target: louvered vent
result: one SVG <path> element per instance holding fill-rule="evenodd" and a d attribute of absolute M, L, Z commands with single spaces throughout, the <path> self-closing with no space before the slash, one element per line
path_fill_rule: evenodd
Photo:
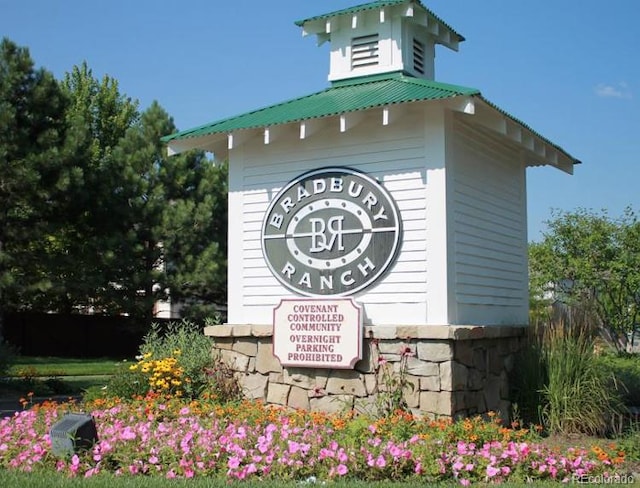
<path fill-rule="evenodd" d="M 376 65 L 379 63 L 379 37 L 377 33 L 372 35 L 356 37 L 352 39 L 351 54 L 351 61 L 352 69 Z"/>
<path fill-rule="evenodd" d="M 424 74 L 424 61 L 425 47 L 423 43 L 414 38 L 413 41 L 413 58 L 414 70 L 420 74 Z"/>

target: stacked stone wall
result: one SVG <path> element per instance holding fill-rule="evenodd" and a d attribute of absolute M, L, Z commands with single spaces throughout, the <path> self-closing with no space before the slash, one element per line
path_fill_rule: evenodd
<path fill-rule="evenodd" d="M 494 411 L 507 418 L 511 409 L 509 379 L 522 344 L 525 329 L 520 327 L 444 326 L 413 326 L 407 327 L 369 326 L 364 328 L 363 358 L 351 370 L 283 367 L 272 352 L 272 327 L 257 325 L 220 325 L 205 328 L 205 334 L 213 338 L 213 351 L 233 369 L 247 398 L 261 400 L 266 403 L 300 409 L 333 412 L 354 409 L 365 412 L 374 412 L 380 405 L 375 401 L 381 399 L 391 385 L 385 383 L 384 368 L 391 368 L 393 378 L 404 378 L 404 399 L 408 407 L 417 414 L 439 417 L 462 417 Z"/>

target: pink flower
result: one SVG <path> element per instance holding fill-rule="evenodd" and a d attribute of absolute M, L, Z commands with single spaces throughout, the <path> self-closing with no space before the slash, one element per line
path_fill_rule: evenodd
<path fill-rule="evenodd" d="M 231 469 L 235 469 L 239 467 L 240 463 L 240 459 L 236 456 L 233 456 L 229 458 L 228 463 L 228 467 Z"/>
<path fill-rule="evenodd" d="M 469 453 L 468 447 L 466 443 L 462 441 L 458 441 L 457 446 L 457 450 L 458 454 L 463 455 L 465 455 Z"/>
<path fill-rule="evenodd" d="M 322 387 L 317 386 L 313 388 L 311 396 L 315 398 L 324 396 L 325 394 L 325 393 Z"/>
<path fill-rule="evenodd" d="M 461 485 L 464 486 L 469 486 L 471 484 L 469 479 L 461 479 L 460 482 Z"/>
<path fill-rule="evenodd" d="M 331 458 L 335 457 L 335 451 L 329 449 L 323 448 L 321 448 L 320 451 L 318 458 L 320 460 L 322 460 L 326 458 Z"/>
<path fill-rule="evenodd" d="M 406 357 L 413 356 L 413 353 L 410 347 L 411 346 L 403 346 L 400 351 L 400 353 L 401 355 Z"/>
<path fill-rule="evenodd" d="M 348 470 L 347 466 L 346 466 L 343 464 L 339 464 L 337 467 L 337 471 L 338 475 L 343 476 L 347 474 Z"/>
<path fill-rule="evenodd" d="M 300 449 L 300 444 L 296 442 L 289 440 L 288 443 L 288 450 L 290 454 L 294 454 L 298 452 Z"/>
<path fill-rule="evenodd" d="M 348 460 L 348 456 L 342 448 L 338 451 L 337 456 L 338 460 L 342 463 L 346 462 Z"/>
<path fill-rule="evenodd" d="M 386 465 L 386 461 L 384 457 L 385 456 L 379 455 L 376 460 L 375 463 L 376 467 L 381 468 L 385 467 Z"/>
<path fill-rule="evenodd" d="M 79 468 L 79 460 L 78 456 L 74 454 L 71 464 L 69 467 L 71 473 L 75 475 L 78 472 Z"/>
<path fill-rule="evenodd" d="M 491 478 L 495 476 L 500 473 L 500 469 L 497 468 L 491 465 L 490 464 L 487 468 L 486 472 L 488 477 Z"/>
<path fill-rule="evenodd" d="M 136 438 L 136 434 L 135 432 L 131 427 L 127 426 L 122 432 L 120 436 L 121 440 L 132 440 Z"/>

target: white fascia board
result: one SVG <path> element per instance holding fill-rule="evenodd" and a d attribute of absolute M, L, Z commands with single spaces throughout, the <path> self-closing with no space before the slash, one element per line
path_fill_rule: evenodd
<path fill-rule="evenodd" d="M 172 140 L 167 143 L 167 152 L 169 156 L 177 155 L 193 149 L 203 149 L 204 146 L 212 143 L 216 136 L 210 135 L 205 136 L 190 137 Z"/>
<path fill-rule="evenodd" d="M 325 28 L 325 22 L 319 19 L 318 20 L 310 21 L 303 24 L 302 29 L 302 36 L 316 35 L 322 32 L 324 32 Z"/>
<path fill-rule="evenodd" d="M 249 136 L 248 131 L 244 130 L 240 131 L 231 132 L 227 134 L 227 149 L 230 151 L 237 148 L 241 145 L 248 140 Z"/>
<path fill-rule="evenodd" d="M 219 161 L 226 159 L 228 154 L 227 145 L 227 139 L 226 134 L 213 134 L 211 135 L 173 140 L 167 144 L 167 152 L 168 156 L 172 156 L 180 154 L 190 150 L 197 149 L 213 153 L 216 160 Z"/>
<path fill-rule="evenodd" d="M 476 106 L 475 97 L 471 96 L 457 96 L 446 100 L 447 106 L 452 110 L 470 115 L 474 115 L 476 110 Z"/>
<path fill-rule="evenodd" d="M 344 113 L 339 116 L 340 132 L 344 133 L 353 128 L 361 122 L 364 118 L 364 111 L 358 111 L 354 112 L 350 112 Z"/>
<path fill-rule="evenodd" d="M 302 140 L 307 139 L 321 129 L 324 123 L 323 119 L 308 119 L 300 122 L 299 127 L 299 138 Z"/>
<path fill-rule="evenodd" d="M 418 15 L 416 18 L 416 22 L 420 25 L 427 28 L 427 30 L 434 38 L 436 44 L 442 45 L 454 51 L 459 51 L 459 38 L 450 28 L 430 14 L 424 11 L 424 15 Z"/>
<path fill-rule="evenodd" d="M 575 161 L 568 153 L 549 142 L 518 121 L 497 110 L 479 97 L 473 97 L 473 110 L 457 110 L 473 117 L 472 122 L 478 124 L 507 139 L 521 148 L 527 166 L 534 166 L 547 165 L 555 167 L 569 174 L 573 174 L 573 168 Z M 450 108 L 455 108 L 455 105 Z"/>
<path fill-rule="evenodd" d="M 312 35 L 317 35 L 316 41 L 318 46 L 322 45 L 326 42 L 330 40 L 331 35 L 330 30 L 330 24 L 328 21 L 318 20 L 313 21 L 306 22 L 302 27 L 302 36 L 304 37 Z"/>

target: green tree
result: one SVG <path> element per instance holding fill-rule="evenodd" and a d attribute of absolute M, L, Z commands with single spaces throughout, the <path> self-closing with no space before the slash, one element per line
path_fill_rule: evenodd
<path fill-rule="evenodd" d="M 171 118 L 156 102 L 140 116 L 136 102 L 120 93 L 117 81 L 107 76 L 98 81 L 85 63 L 72 69 L 60 84 L 45 70 L 36 71 L 27 51 L 5 40 L 0 55 L 0 192 L 0 308 L 66 312 L 124 313 L 150 319 L 155 301 L 171 292 L 172 299 L 198 304 L 223 301 L 226 297 L 226 165 L 213 165 L 202 152 L 192 152 L 169 159 L 159 138 L 176 130 Z"/>
<path fill-rule="evenodd" d="M 27 48 L 18 46 L 5 37 L 0 44 L 0 294 L 0 313 L 8 308 L 20 308 L 26 295 L 47 287 L 40 274 L 36 272 L 40 256 L 32 254 L 32 249 L 39 246 L 50 227 L 49 217 L 51 200 L 59 180 L 61 148 L 65 137 L 65 117 L 67 100 L 52 74 L 43 69 L 36 69 Z M 0 316 L 0 336 L 2 330 Z"/>
<path fill-rule="evenodd" d="M 532 297 L 545 302 L 558 301 L 570 306 L 590 310 L 597 318 L 605 338 L 619 349 L 625 349 L 629 335 L 634 333 L 640 317 L 640 225 L 633 211 L 629 207 L 620 218 L 610 218 L 605 211 L 598 214 L 582 209 L 572 212 L 554 214 L 554 218 L 548 224 L 549 230 L 545 233 L 541 242 L 530 244 L 529 251 L 530 285 Z"/>
<path fill-rule="evenodd" d="M 63 166 L 59 179 L 50 217 L 51 231 L 35 252 L 47 258 L 46 263 L 39 271 L 50 285 L 31 300 L 33 307 L 40 310 L 54 310 L 67 313 L 75 311 L 90 310 L 100 313 L 114 313 L 123 311 L 117 299 L 121 286 L 118 281 L 121 257 L 118 253 L 122 219 L 128 208 L 122 197 L 123 179 L 122 163 L 113 157 L 113 151 L 128 129 L 138 118 L 137 103 L 121 94 L 116 80 L 108 76 L 96 80 L 87 63 L 75 67 L 65 76 L 62 86 L 70 102 L 64 117 L 68 129 L 63 151 Z"/>
<path fill-rule="evenodd" d="M 176 131 L 173 121 L 159 103 L 155 102 L 142 115 L 139 123 L 130 129 L 114 153 L 122 163 L 126 181 L 124 186 L 129 208 L 127 218 L 129 233 L 121 239 L 127 249 L 122 252 L 130 257 L 127 270 L 120 283 L 131 283 L 124 287 L 133 293 L 129 299 L 138 301 L 140 312 L 150 315 L 156 300 L 170 297 L 176 301 L 210 303 L 226 299 L 226 166 L 215 166 L 199 150 L 168 158 L 160 137 Z"/>
<path fill-rule="evenodd" d="M 227 182 L 228 168 L 226 163 L 214 164 L 209 161 L 200 153 L 195 152 L 184 156 L 178 164 L 187 166 L 187 173 L 190 183 L 183 187 L 184 194 L 172 200 L 171 205 L 166 206 L 163 217 L 163 241 L 165 254 L 167 286 L 171 290 L 171 299 L 187 304 L 183 313 L 194 320 L 213 315 L 217 305 L 227 303 Z"/>

